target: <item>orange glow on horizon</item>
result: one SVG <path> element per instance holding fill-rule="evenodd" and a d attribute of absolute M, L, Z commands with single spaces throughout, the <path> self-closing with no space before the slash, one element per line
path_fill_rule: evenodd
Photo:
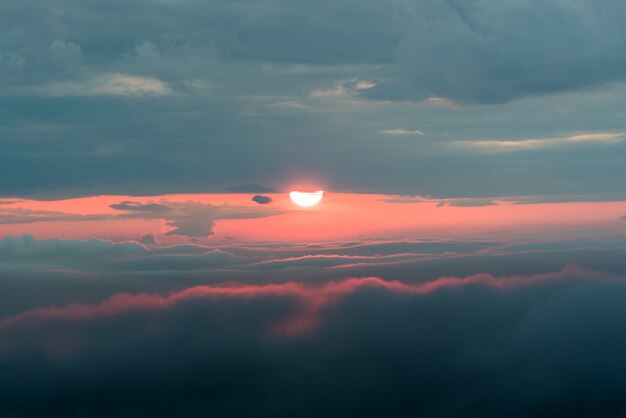
<path fill-rule="evenodd" d="M 620 220 L 626 213 L 626 202 L 585 202 L 518 204 L 502 200 L 487 206 L 455 206 L 444 199 L 405 202 L 392 196 L 342 193 L 324 194 L 324 203 L 313 210 L 294 209 L 290 196 L 282 193 L 267 194 L 271 201 L 267 204 L 258 204 L 251 200 L 252 194 L 186 194 L 138 197 L 130 196 L 97 196 L 51 201 L 22 200 L 5 200 L 0 207 L 0 237 L 29 233 L 39 239 L 59 238 L 66 239 L 100 238 L 120 241 L 137 239 L 146 234 L 154 235 L 162 245 L 188 242 L 184 236 L 164 235 L 174 227 L 168 225 L 168 212 L 153 214 L 148 217 L 139 212 L 128 212 L 112 207 L 123 202 L 146 205 L 155 204 L 164 206 L 207 205 L 208 214 L 218 213 L 214 221 L 214 235 L 196 238 L 200 242 L 264 241 L 313 242 L 317 241 L 415 237 L 452 238 L 457 237 L 492 237 L 573 232 L 578 231 L 594 231 L 607 236 L 626 232 L 626 221 Z M 230 217 L 219 214 L 242 207 L 244 215 L 235 214 Z M 190 210 L 191 222 L 202 221 L 202 216 Z M 43 222 L 38 220 L 40 216 L 48 216 Z M 8 221 L 1 223 L 3 213 Z"/>

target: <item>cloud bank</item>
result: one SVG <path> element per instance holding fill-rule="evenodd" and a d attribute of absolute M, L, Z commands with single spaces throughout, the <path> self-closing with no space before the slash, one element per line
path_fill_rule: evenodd
<path fill-rule="evenodd" d="M 372 278 L 332 282 L 318 288 L 299 284 L 211 287 L 197 287 L 166 294 L 120 294 L 98 303 L 36 309 L 3 319 L 0 323 L 1 348 L 0 353 L 0 386 L 5 396 L 1 407 L 4 414 L 28 417 L 49 414 L 93 416 L 103 412 L 119 417 L 129 413 L 157 416 L 241 415 L 266 416 L 268 411 L 277 416 L 469 416 L 553 416 L 555 409 L 573 416 L 614 416 L 625 409 L 624 398 L 626 362 L 621 360 L 626 341 L 621 335 L 626 319 L 620 308 L 626 300 L 624 279 L 569 267 L 561 272 L 530 276 L 496 277 L 486 274 L 465 278 L 444 278 L 420 285 L 409 285 Z"/>

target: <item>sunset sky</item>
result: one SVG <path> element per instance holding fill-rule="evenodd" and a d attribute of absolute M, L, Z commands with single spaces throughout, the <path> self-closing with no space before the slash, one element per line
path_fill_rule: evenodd
<path fill-rule="evenodd" d="M 626 2 L 617 0 L 33 0 L 0 0 L 0 418 L 69 417 L 527 417 L 626 417 L 626 91 Z M 322 198 L 305 208 L 298 199 Z"/>

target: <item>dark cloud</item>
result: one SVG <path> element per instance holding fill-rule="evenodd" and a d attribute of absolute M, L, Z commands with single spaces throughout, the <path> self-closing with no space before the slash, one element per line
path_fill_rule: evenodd
<path fill-rule="evenodd" d="M 272 198 L 267 196 L 259 195 L 254 195 L 251 200 L 259 204 L 268 204 L 272 202 Z"/>
<path fill-rule="evenodd" d="M 216 242 L 210 245 L 144 246 L 137 242 L 117 243 L 101 240 L 36 240 L 29 235 L 0 240 L 0 300 L 0 316 L 40 306 L 97 301 L 119 292 L 161 292 L 176 288 L 212 283 L 237 282 L 253 284 L 282 283 L 297 280 L 314 285 L 345 278 L 376 276 L 389 281 L 399 280 L 405 283 L 419 283 L 443 276 L 465 277 L 485 271 L 501 276 L 537 274 L 544 271 L 554 271 L 568 263 L 575 262 L 586 268 L 626 275 L 622 257 L 626 244 L 623 238 L 542 242 L 527 241 L 510 243 L 505 240 L 404 242 L 400 241 L 348 242 L 309 244 Z"/>
<path fill-rule="evenodd" d="M 443 207 L 447 206 L 458 207 L 475 207 L 494 206 L 498 204 L 490 199 L 450 199 L 441 201 L 437 204 L 437 207 Z"/>
<path fill-rule="evenodd" d="M 282 211 L 275 209 L 251 207 L 244 206 L 224 205 L 218 206 L 193 202 L 187 202 L 183 203 L 170 203 L 175 215 L 167 217 L 167 225 L 173 228 L 164 235 L 180 235 L 192 238 L 206 237 L 213 234 L 213 229 L 215 221 L 219 219 L 250 219 L 267 217 L 276 215 L 282 213 Z"/>
<path fill-rule="evenodd" d="M 159 213 L 166 212 L 172 210 L 168 206 L 156 203 L 143 203 L 128 201 L 124 201 L 119 203 L 108 205 L 113 209 L 124 211 L 133 212 L 138 212 Z"/>
<path fill-rule="evenodd" d="M 153 245 L 157 244 L 156 238 L 154 235 L 150 234 L 145 234 L 147 235 L 143 235 L 139 240 L 139 242 L 145 245 Z"/>
<path fill-rule="evenodd" d="M 435 197 L 427 196 L 408 196 L 394 196 L 381 199 L 382 202 L 396 204 L 419 204 L 431 202 L 436 204 L 437 207 L 453 206 L 454 207 L 476 207 L 491 206 L 498 205 L 493 199 L 479 198 L 444 199 L 446 198 L 439 199 Z"/>
<path fill-rule="evenodd" d="M 61 212 L 59 211 L 37 210 L 18 208 L 0 208 L 0 224 L 22 224 L 44 222 L 48 222 L 69 221 L 73 222 L 78 221 L 89 221 L 111 219 L 115 217 L 114 215 L 101 214 L 89 215 L 85 215 Z"/>
<path fill-rule="evenodd" d="M 623 237 L 571 240 L 544 242 L 508 240 L 504 238 L 460 241 L 400 241 L 396 240 L 328 243 L 314 245 L 279 243 L 231 243 L 227 241 L 207 244 L 144 247 L 135 242 L 117 243 L 99 239 L 81 240 L 36 240 L 30 235 L 0 239 L 0 272 L 34 272 L 54 269 L 101 275 L 107 272 L 131 272 L 139 277 L 178 272 L 198 272 L 197 277 L 224 277 L 225 272 L 217 269 L 227 266 L 230 270 L 228 280 L 253 276 L 260 281 L 283 281 L 295 270 L 317 283 L 347 276 L 364 276 L 374 274 L 387 280 L 399 280 L 410 282 L 432 279 L 442 275 L 467 276 L 486 269 L 500 275 L 529 274 L 556 268 L 573 260 L 585 267 L 626 274 L 621 261 L 622 253 L 626 245 Z M 151 243 L 155 237 L 149 233 L 142 241 Z"/>
<path fill-rule="evenodd" d="M 63 269 L 89 272 L 110 268 L 112 261 L 121 258 L 139 256 L 147 251 L 144 247 L 136 243 L 114 243 L 110 241 L 97 239 L 81 240 L 64 240 L 60 239 L 40 240 L 34 239 L 32 235 L 24 235 L 17 237 L 6 237 L 0 241 L 0 263 L 4 271 L 16 269 L 26 271 L 46 269 Z"/>
<path fill-rule="evenodd" d="M 622 80 L 626 77 L 626 62 L 623 52 L 626 48 L 626 32 L 623 23 L 626 13 L 626 6 L 619 0 L 591 3 L 582 1 L 558 2 L 480 0 L 464 1 L 410 0 L 401 3 L 404 37 L 398 48 L 397 55 L 400 63 L 396 77 L 366 92 L 377 97 L 405 99 L 425 99 L 429 97 L 442 97 L 461 102 L 498 103 L 526 96 L 579 89 Z"/>
<path fill-rule="evenodd" d="M 246 271 L 260 271 L 284 268 L 323 267 L 358 264 L 388 263 L 403 261 L 418 261 L 433 257 L 469 254 L 501 247 L 501 242 L 463 242 L 459 241 L 423 242 L 398 241 L 374 242 L 345 242 L 314 247 L 308 246 L 265 243 L 256 245 L 220 243 L 216 246 L 184 245 L 148 249 L 134 242 L 117 243 L 100 239 L 80 240 L 35 240 L 31 234 L 7 238 L 0 240 L 0 269 L 7 271 L 29 271 L 54 268 L 81 271 L 87 273 L 99 272 L 103 270 L 143 272 L 205 270 L 226 265 Z M 191 215 L 183 224 L 198 225 L 194 230 L 199 231 L 203 225 L 209 225 L 207 220 L 199 221 Z M 155 236 L 148 234 L 140 239 L 141 243 L 154 244 Z M 205 212 L 201 211 L 197 217 L 206 217 Z"/>
<path fill-rule="evenodd" d="M 197 287 L 168 294 L 118 295 L 100 303 L 40 309 L 7 318 L 1 322 L 0 387 L 4 396 L 0 408 L 3 415 L 28 417 L 45 415 L 108 416 L 142 415 L 159 416 L 268 416 L 414 416 L 437 417 L 475 416 L 552 417 L 557 410 L 572 416 L 617 416 L 625 410 L 626 364 L 623 360 L 625 315 L 626 287 L 622 279 L 569 267 L 559 273 L 503 278 L 483 274 L 465 279 L 450 278 L 415 286 L 372 279 L 348 280 L 314 288 L 292 283 L 278 286 Z"/>

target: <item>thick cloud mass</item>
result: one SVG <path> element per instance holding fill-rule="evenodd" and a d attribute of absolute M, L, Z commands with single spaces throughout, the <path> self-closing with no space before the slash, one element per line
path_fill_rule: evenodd
<path fill-rule="evenodd" d="M 622 0 L 317 0 L 0 0 L 0 199 L 0 248 L 0 418 L 97 417 L 482 417 L 626 417 L 626 271 L 622 205 L 589 216 L 592 206 L 576 205 L 580 224 L 549 203 L 623 200 L 626 159 L 626 3 Z M 384 223 L 385 210 L 374 216 L 332 197 L 347 192 L 383 194 L 388 205 L 403 205 L 402 216 L 414 219 L 410 203 L 449 206 L 422 218 L 436 223 L 445 236 L 466 236 L 465 225 L 486 229 L 472 239 L 423 238 Z M 331 226 L 356 241 L 320 242 L 242 242 L 239 236 L 264 236 L 260 223 L 290 238 L 317 228 L 314 217 L 334 212 L 345 214 Z M 314 185 L 331 193 L 320 208 L 291 214 L 284 192 Z M 487 227 L 501 218 L 482 220 L 480 214 L 525 213 L 524 203 L 545 203 L 546 217 L 515 217 L 511 231 Z M 246 193 L 232 205 L 189 200 L 192 193 Z M 94 201 L 59 202 L 59 196 L 123 196 Z M 348 235 L 352 213 L 366 234 Z M 125 242 L 53 238 L 93 235 Z M 462 222 L 454 221 L 457 211 L 469 214 Z M 151 200 L 169 194 L 180 198 Z"/>
<path fill-rule="evenodd" d="M 623 264 L 624 240 L 507 243 L 496 241 L 388 241 L 303 244 L 271 243 L 145 247 L 137 243 L 116 243 L 100 240 L 38 240 L 25 236 L 0 239 L 0 417 L 67 416 L 88 417 L 163 416 L 271 416 L 518 417 L 555 415 L 613 417 L 626 413 L 622 392 L 626 390 L 623 329 L 626 325 L 626 271 Z"/>
<path fill-rule="evenodd" d="M 589 87 L 624 79 L 626 75 L 626 5 L 618 0 L 595 2 L 580 0 L 569 1 L 503 0 L 409 0 L 400 2 L 402 19 L 405 30 L 404 38 L 398 49 L 400 79 L 391 82 L 386 97 L 401 98 L 414 98 L 443 97 L 462 102 L 496 103 L 527 96 Z M 385 92 L 384 83 L 378 92 Z"/>
<path fill-rule="evenodd" d="M 343 281 L 315 288 L 299 285 L 214 287 L 189 289 L 163 297 L 156 295 L 118 295 L 102 303 L 32 311 L 0 321 L 0 389 L 4 395 L 0 407 L 4 416 L 70 415 L 80 417 L 109 416 L 352 416 L 499 417 L 554 416 L 556 412 L 570 416 L 619 416 L 625 412 L 626 364 L 623 357 L 626 341 L 622 336 L 626 320 L 622 307 L 626 300 L 626 287 L 624 279 L 570 268 L 559 273 L 503 279 L 483 274 L 465 279 L 443 279 L 414 287 L 375 279 Z"/>
<path fill-rule="evenodd" d="M 253 193 L 287 190 L 302 181 L 318 183 L 330 190 L 480 198 L 498 196 L 623 193 L 624 141 L 568 141 L 574 137 L 618 134 L 626 131 L 624 120 L 625 32 L 626 9 L 622 1 L 448 0 L 350 0 L 303 2 L 284 0 L 238 1 L 80 1 L 6 0 L 0 9 L 0 132 L 3 148 L 0 158 L 0 195 L 52 197 L 103 194 L 137 195 L 238 190 Z M 488 155 L 493 146 L 510 151 L 505 155 Z"/>

